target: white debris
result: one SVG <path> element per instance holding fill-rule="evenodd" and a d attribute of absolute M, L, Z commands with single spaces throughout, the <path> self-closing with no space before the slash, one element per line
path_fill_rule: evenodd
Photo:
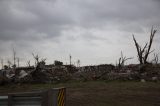
<path fill-rule="evenodd" d="M 19 74 L 19 78 L 22 78 L 26 76 L 27 75 L 29 74 L 27 73 L 23 70 L 21 70 Z"/>
<path fill-rule="evenodd" d="M 145 79 L 141 79 L 141 82 L 144 82 L 142 83 L 146 82 Z"/>

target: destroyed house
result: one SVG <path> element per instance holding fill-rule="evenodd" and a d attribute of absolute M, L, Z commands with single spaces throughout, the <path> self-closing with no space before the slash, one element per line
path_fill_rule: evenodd
<path fill-rule="evenodd" d="M 24 72 L 29 72 L 34 70 L 36 68 L 33 66 L 29 66 L 31 67 L 16 67 L 15 71 L 18 72 L 22 70 L 26 71 Z"/>

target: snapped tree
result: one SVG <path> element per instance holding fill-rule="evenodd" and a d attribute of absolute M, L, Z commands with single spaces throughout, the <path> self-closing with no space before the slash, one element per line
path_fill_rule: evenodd
<path fill-rule="evenodd" d="M 40 65 L 44 64 L 42 65 L 45 65 L 46 58 L 41 58 L 41 61 L 39 55 L 38 54 L 36 55 L 35 56 L 33 52 L 32 54 L 35 60 L 35 67 L 37 67 L 37 69 Z M 29 63 L 30 65 L 30 62 Z"/>
<path fill-rule="evenodd" d="M 158 54 L 155 54 L 154 52 L 154 57 L 152 61 L 152 63 L 157 64 L 158 64 L 159 59 Z"/>
<path fill-rule="evenodd" d="M 125 62 L 130 59 L 133 59 L 133 57 L 126 58 L 128 57 L 124 56 L 123 57 L 123 52 L 121 50 L 121 56 L 118 61 L 118 68 L 121 69 L 124 65 Z"/>
<path fill-rule="evenodd" d="M 155 35 L 155 33 L 158 31 L 154 29 L 153 28 L 152 26 L 151 31 L 150 38 L 149 42 L 146 43 L 144 47 L 140 46 L 137 42 L 137 41 L 134 36 L 133 34 L 133 38 L 137 51 L 138 55 L 138 59 L 141 65 L 142 64 L 147 64 L 148 63 L 147 60 L 150 53 L 154 51 L 149 51 L 151 50 L 152 42 L 153 44 L 153 39 Z"/>

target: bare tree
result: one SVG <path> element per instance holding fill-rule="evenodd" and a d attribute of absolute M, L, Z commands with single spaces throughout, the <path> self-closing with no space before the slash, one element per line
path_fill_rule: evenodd
<path fill-rule="evenodd" d="M 80 67 L 80 60 L 78 58 L 77 63 L 77 67 Z"/>
<path fill-rule="evenodd" d="M 71 61 L 72 57 L 73 56 L 69 55 L 70 61 L 70 67 L 72 63 Z"/>
<path fill-rule="evenodd" d="M 40 62 L 41 63 L 45 65 L 46 61 L 45 63 L 46 59 L 47 58 L 42 58 Z"/>
<path fill-rule="evenodd" d="M 45 64 L 46 58 L 41 58 L 41 61 L 39 55 L 38 54 L 36 55 L 35 56 L 33 52 L 32 54 L 35 60 L 35 65 L 36 67 L 41 64 Z"/>
<path fill-rule="evenodd" d="M 130 59 L 133 59 L 133 57 L 128 58 L 125 56 L 123 56 L 123 52 L 121 50 L 121 56 L 118 61 L 118 67 L 121 68 L 123 67 L 125 62 Z"/>
<path fill-rule="evenodd" d="M 154 52 L 154 57 L 152 61 L 153 62 L 156 64 L 158 64 L 159 59 L 158 54 L 155 54 Z"/>
<path fill-rule="evenodd" d="M 30 61 L 31 60 L 27 61 L 27 66 L 30 67 Z"/>
<path fill-rule="evenodd" d="M 12 64 L 10 60 L 7 61 L 8 65 L 8 68 L 10 68 Z"/>
<path fill-rule="evenodd" d="M 37 56 L 36 54 L 35 56 L 33 52 L 32 54 L 35 60 L 35 65 L 36 67 L 39 62 L 39 58 L 40 58 L 37 53 Z"/>
<path fill-rule="evenodd" d="M 154 30 L 152 26 L 151 31 L 150 38 L 149 42 L 145 44 L 146 45 L 142 48 L 143 47 L 139 45 L 136 40 L 133 34 L 133 38 L 137 51 L 138 55 L 138 59 L 140 63 L 140 64 L 144 64 L 148 63 L 147 60 L 150 53 L 154 51 L 150 51 L 152 44 L 154 36 L 157 30 Z"/>
<path fill-rule="evenodd" d="M 19 65 L 20 61 L 18 57 L 16 58 L 17 60 L 17 67 L 19 67 Z"/>
<path fill-rule="evenodd" d="M 3 70 L 4 68 L 3 63 L 3 59 L 1 59 L 1 66 Z"/>

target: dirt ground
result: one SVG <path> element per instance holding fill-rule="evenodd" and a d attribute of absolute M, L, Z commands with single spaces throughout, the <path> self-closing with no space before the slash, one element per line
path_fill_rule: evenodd
<path fill-rule="evenodd" d="M 16 92 L 20 92 L 33 91 L 42 89 L 46 89 L 56 87 L 66 87 L 67 89 L 67 102 L 66 100 L 67 106 L 160 106 L 160 82 L 154 83 L 156 82 L 148 82 L 144 83 L 140 82 L 130 82 L 114 81 L 110 82 L 100 81 L 93 81 L 91 82 L 70 82 L 58 84 L 26 84 L 20 85 L 22 84 L 14 85 L 10 85 L 0 86 L 0 94 L 3 95 L 7 93 Z"/>

